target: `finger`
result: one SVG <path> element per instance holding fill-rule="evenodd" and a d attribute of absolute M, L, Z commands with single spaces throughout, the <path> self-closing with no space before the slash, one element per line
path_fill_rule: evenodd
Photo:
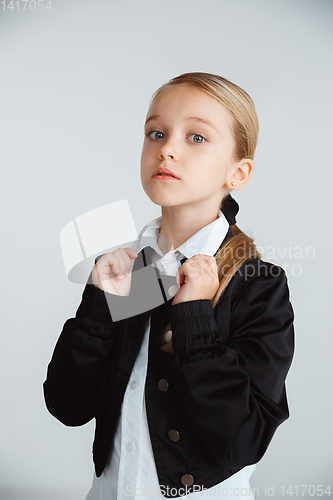
<path fill-rule="evenodd" d="M 138 254 L 131 248 L 125 248 L 126 253 L 127 251 L 128 269 L 127 267 L 128 272 L 131 272 L 134 266 L 135 262 L 135 260 L 138 256 Z"/>
<path fill-rule="evenodd" d="M 109 279 L 108 275 L 109 274 L 105 271 L 111 269 L 109 264 L 108 263 L 107 258 L 104 254 L 98 261 L 95 265 L 93 269 L 93 283 L 100 287 L 102 281 Z"/>
<path fill-rule="evenodd" d="M 105 275 L 109 275 L 113 273 L 118 274 L 120 270 L 120 265 L 119 257 L 115 252 L 113 253 L 108 252 L 98 261 L 100 272 L 101 274 Z"/>
<path fill-rule="evenodd" d="M 197 254 L 191 258 L 197 264 L 201 263 L 202 269 L 217 269 L 217 264 L 215 256 L 211 256 L 203 254 Z"/>
<path fill-rule="evenodd" d="M 119 249 L 116 251 L 119 262 L 119 272 L 117 275 L 117 279 L 122 279 L 126 277 L 127 275 L 131 274 L 135 261 L 135 260 L 138 256 L 136 252 L 132 249 L 130 248 L 126 248 L 124 249 Z"/>
<path fill-rule="evenodd" d="M 178 268 L 177 272 L 179 276 L 183 276 L 185 273 L 185 266 L 186 268 L 185 264 L 189 261 L 185 261 L 187 262 L 183 262 L 185 263 L 183 264 Z"/>
<path fill-rule="evenodd" d="M 124 266 L 121 266 L 121 269 L 120 274 L 125 276 L 131 273 L 135 263 L 135 259 L 138 257 L 137 253 L 131 248 L 124 248 L 122 252 L 122 256 L 124 259 Z"/>
<path fill-rule="evenodd" d="M 178 268 L 177 272 L 176 273 L 176 278 L 177 284 L 180 288 L 183 284 L 185 279 L 185 276 L 181 273 L 183 272 L 179 272 L 181 268 Z"/>
<path fill-rule="evenodd" d="M 203 258 L 207 263 L 208 264 L 212 266 L 217 265 L 216 258 L 214 256 L 210 256 L 204 255 L 202 256 Z"/>
<path fill-rule="evenodd" d="M 138 257 L 138 256 L 137 252 L 133 249 L 129 247 L 127 247 L 124 249 L 127 254 L 128 254 L 131 259 L 134 259 Z"/>
<path fill-rule="evenodd" d="M 211 261 L 213 262 L 214 260 L 216 263 L 216 260 L 214 256 L 210 256 L 205 254 L 197 254 L 193 256 L 192 259 L 196 259 L 196 260 L 200 259 L 203 260 L 208 263 Z"/>
<path fill-rule="evenodd" d="M 179 269 L 181 275 L 185 277 L 187 275 L 195 275 L 200 267 L 202 266 L 202 260 L 200 259 L 196 259 L 196 261 L 193 257 L 186 260 Z"/>
<path fill-rule="evenodd" d="M 130 265 L 130 259 L 124 249 L 117 249 L 116 252 L 119 264 L 119 269 L 118 278 L 124 276 L 126 271 L 129 269 Z"/>
<path fill-rule="evenodd" d="M 100 282 L 104 281 L 104 282 L 114 278 L 123 279 L 119 277 L 124 275 L 124 269 L 126 269 L 126 261 L 122 255 L 122 251 L 126 255 L 122 250 L 123 249 L 119 249 L 114 252 L 105 254 L 105 259 L 100 259 L 100 267 L 98 268 L 99 274 L 99 278 Z"/>

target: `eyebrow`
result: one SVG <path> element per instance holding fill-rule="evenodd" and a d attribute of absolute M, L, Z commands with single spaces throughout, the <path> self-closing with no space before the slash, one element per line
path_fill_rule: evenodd
<path fill-rule="evenodd" d="M 219 131 L 207 120 L 203 119 L 199 117 L 186 117 L 185 116 L 184 121 L 194 120 L 196 121 L 205 123 L 216 130 L 219 134 Z M 159 118 L 159 115 L 152 115 L 146 120 L 145 125 L 151 120 L 155 118 Z"/>

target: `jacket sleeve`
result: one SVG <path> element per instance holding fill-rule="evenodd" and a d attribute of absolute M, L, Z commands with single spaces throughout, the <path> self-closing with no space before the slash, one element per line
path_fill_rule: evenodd
<path fill-rule="evenodd" d="M 113 346 L 122 322 L 120 321 L 113 322 L 109 310 L 105 292 L 91 284 L 91 274 L 82 295 L 82 300 L 77 310 L 75 317 L 69 319 L 65 322 L 61 333 L 54 350 L 52 358 L 48 366 L 46 380 L 43 385 L 45 402 L 50 413 L 67 426 L 78 426 L 89 422 L 95 415 L 95 405 L 97 396 L 107 370 L 108 364 L 112 362 Z M 112 295 L 113 302 L 119 301 L 124 306 L 129 297 L 120 297 Z"/>
<path fill-rule="evenodd" d="M 174 390 L 175 401 L 186 424 L 203 446 L 207 447 L 221 465 L 236 468 L 258 462 L 265 452 L 276 429 L 289 415 L 285 386 L 285 379 L 292 360 L 294 348 L 293 310 L 289 300 L 289 293 L 286 276 L 282 268 L 271 264 L 270 273 L 260 273 L 251 279 L 244 281 L 242 287 L 223 298 L 216 306 L 216 317 L 210 300 L 200 300 L 180 303 L 170 307 L 169 315 L 173 336 L 173 346 L 177 376 L 177 386 Z M 216 318 L 221 314 L 223 327 L 218 331 Z"/>

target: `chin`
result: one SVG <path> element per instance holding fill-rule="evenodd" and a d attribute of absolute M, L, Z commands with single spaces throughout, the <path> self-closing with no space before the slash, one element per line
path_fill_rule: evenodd
<path fill-rule="evenodd" d="M 156 188 L 152 189 L 144 185 L 142 186 L 144 190 L 144 191 L 151 201 L 155 204 L 161 206 L 171 206 L 178 205 L 179 203 L 179 196 L 173 195 L 170 193 L 157 192 Z"/>
<path fill-rule="evenodd" d="M 172 202 L 169 197 L 153 196 L 149 196 L 148 194 L 148 196 L 153 203 L 161 207 L 167 207 L 178 206 L 179 204 L 179 202 L 175 200 Z"/>

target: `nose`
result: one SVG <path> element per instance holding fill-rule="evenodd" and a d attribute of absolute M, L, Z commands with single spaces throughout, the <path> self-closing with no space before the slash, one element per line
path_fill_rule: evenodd
<path fill-rule="evenodd" d="M 160 148 L 159 159 L 163 160 L 168 158 L 169 159 L 174 160 L 177 156 L 175 149 L 170 143 L 170 141 L 166 141 Z"/>
<path fill-rule="evenodd" d="M 160 159 L 164 159 L 169 157 L 170 159 L 174 159 L 174 156 L 170 154 L 164 155 L 162 154 L 164 153 L 160 153 Z"/>

